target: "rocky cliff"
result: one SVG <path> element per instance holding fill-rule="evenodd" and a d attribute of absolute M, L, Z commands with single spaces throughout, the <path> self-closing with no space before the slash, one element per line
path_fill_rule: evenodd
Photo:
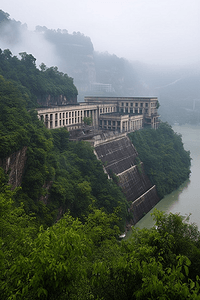
<path fill-rule="evenodd" d="M 56 96 L 48 94 L 46 95 L 42 95 L 37 97 L 37 103 L 42 106 L 44 107 L 57 106 L 71 104 L 76 104 L 77 102 L 77 96 L 69 97 L 67 98 L 66 96 L 62 95 Z"/>
<path fill-rule="evenodd" d="M 26 160 L 26 155 L 27 147 L 23 147 L 22 149 L 18 151 L 13 153 L 7 157 L 2 159 L 0 159 L 0 168 L 1 166 L 8 175 L 9 173 L 9 180 L 8 184 L 12 185 L 12 189 L 13 189 L 20 186 L 22 182 L 22 178 L 25 166 Z"/>

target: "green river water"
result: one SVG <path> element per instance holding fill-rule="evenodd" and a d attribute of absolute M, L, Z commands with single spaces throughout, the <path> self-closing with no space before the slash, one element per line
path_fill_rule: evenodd
<path fill-rule="evenodd" d="M 167 213 L 171 212 L 174 213 L 179 213 L 184 216 L 191 214 L 190 219 L 190 223 L 196 222 L 200 231 L 200 126 L 183 125 L 181 126 L 176 125 L 172 127 L 174 131 L 181 134 L 185 150 L 190 150 L 192 159 L 191 166 L 191 171 L 190 178 L 185 182 L 176 190 L 170 194 L 166 196 L 147 214 L 134 226 L 141 228 L 148 228 L 152 227 L 154 223 L 151 214 L 155 207 L 159 210 L 163 211 Z"/>

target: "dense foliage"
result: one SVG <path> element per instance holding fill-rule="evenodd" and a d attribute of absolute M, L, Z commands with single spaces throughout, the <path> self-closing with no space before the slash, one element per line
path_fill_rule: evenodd
<path fill-rule="evenodd" d="M 22 187 L 16 194 L 16 201 L 19 205 L 22 202 L 27 213 L 35 213 L 38 221 L 46 226 L 50 226 L 56 219 L 61 217 L 69 209 L 74 217 L 82 217 L 90 212 L 88 206 L 93 205 L 98 208 L 104 207 L 105 212 L 112 213 L 117 209 L 122 218 L 120 225 L 122 229 L 126 218 L 127 206 L 126 199 L 116 184 L 109 180 L 103 171 L 102 165 L 96 158 L 90 145 L 85 142 L 69 143 L 69 134 L 66 128 L 62 128 L 49 131 L 38 118 L 36 111 L 26 111 L 26 102 L 27 98 L 21 93 L 16 84 L 6 80 L 1 75 L 0 80 L 0 158 L 4 158 L 25 146 L 27 147 L 27 157 L 26 166 L 23 178 Z"/>
<path fill-rule="evenodd" d="M 138 152 L 140 160 L 144 163 L 144 168 L 152 183 L 156 185 L 159 196 L 162 197 L 167 194 L 168 194 L 177 188 L 189 177 L 190 171 L 190 164 L 191 160 L 189 151 L 185 151 L 183 145 L 181 135 L 174 132 L 170 125 L 166 123 L 161 123 L 157 130 L 150 129 L 146 129 L 129 134 L 131 140 Z"/>
<path fill-rule="evenodd" d="M 157 211 L 154 212 L 156 227 L 141 230 L 133 229 L 132 236 L 127 240 L 120 242 L 117 237 L 120 229 L 116 226 L 117 218 L 115 213 L 107 214 L 100 209 L 91 208 L 90 212 L 83 222 L 67 214 L 59 221 L 51 227 L 45 230 L 42 226 L 38 227 L 34 217 L 26 214 L 22 206 L 17 208 L 13 205 L 13 200 L 17 191 L 11 191 L 6 184 L 7 178 L 0 169 L 0 256 L 0 293 L 1 299 L 76 299 L 85 300 L 90 299 L 115 300 L 128 299 L 200 299 L 199 285 L 200 255 L 200 234 L 195 224 L 189 224 L 187 219 L 172 214 L 166 215 Z"/>
<path fill-rule="evenodd" d="M 35 111 L 27 111 L 27 107 L 35 104 L 33 96 L 39 85 L 34 86 L 36 73 L 41 74 L 45 73 L 45 65 L 41 66 L 41 71 L 36 70 L 34 57 L 23 52 L 21 61 L 11 55 L 8 49 L 0 53 L 0 67 L 7 80 L 0 75 L 0 158 L 2 159 L 25 146 L 27 147 L 27 159 L 21 187 L 13 191 L 7 184 L 8 176 L 0 167 L 0 299 L 9 299 L 132 299 L 199 299 L 200 234 L 194 224 L 190 225 L 179 215 L 165 215 L 155 211 L 156 227 L 149 230 L 133 230 L 132 239 L 120 242 L 118 238 L 127 217 L 127 206 L 126 199 L 117 185 L 104 174 L 101 162 L 97 160 L 90 145 L 85 142 L 69 142 L 69 132 L 64 128 L 47 130 Z M 163 149 L 168 148 L 165 157 L 169 159 L 174 147 L 179 155 L 176 159 L 180 165 L 183 160 L 190 163 L 189 153 L 183 151 L 181 138 L 174 133 L 168 125 L 163 124 L 158 131 L 144 131 L 144 137 L 141 131 L 136 134 L 140 144 L 147 138 L 147 143 L 142 145 L 150 152 L 151 145 L 156 139 L 157 133 Z M 11 65 L 14 61 L 30 75 L 33 69 L 33 87 L 28 80 L 13 77 Z M 58 69 L 52 69 L 52 78 L 45 83 L 58 85 L 65 76 L 58 73 L 58 77 L 54 76 Z M 140 159 L 144 160 L 137 145 Z M 149 166 L 152 159 L 152 154 L 149 159 Z"/>
<path fill-rule="evenodd" d="M 28 54 L 25 52 L 20 53 L 21 60 L 16 57 L 12 55 L 11 51 L 7 49 L 3 51 L 0 48 L 0 75 L 2 75 L 7 79 L 15 82 L 20 90 L 26 97 L 29 96 L 27 103 L 27 108 L 32 108 L 37 106 L 37 98 L 43 98 L 49 95 L 56 97 L 62 95 L 69 99 L 76 97 L 78 93 L 76 88 L 73 83 L 73 79 L 66 74 L 59 72 L 57 67 L 53 67 L 47 68 L 44 63 L 40 65 L 42 66 L 40 71 L 36 66 L 36 60 L 32 54 Z"/>

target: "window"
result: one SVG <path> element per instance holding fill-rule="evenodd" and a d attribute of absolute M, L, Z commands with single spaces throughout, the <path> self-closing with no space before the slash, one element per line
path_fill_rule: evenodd
<path fill-rule="evenodd" d="M 66 112 L 66 118 L 68 118 L 68 112 Z"/>
<path fill-rule="evenodd" d="M 124 103 L 122 101 L 121 105 L 124 106 Z"/>
<path fill-rule="evenodd" d="M 104 125 L 107 125 L 107 120 L 104 120 Z"/>
<path fill-rule="evenodd" d="M 148 107 L 148 103 L 145 103 L 145 107 Z"/>
<path fill-rule="evenodd" d="M 128 103 L 126 103 L 126 106 L 128 106 Z"/>
<path fill-rule="evenodd" d="M 71 117 L 71 112 L 69 112 L 69 117 Z"/>
<path fill-rule="evenodd" d="M 59 116 L 61 120 L 61 112 L 59 115 Z"/>
<path fill-rule="evenodd" d="M 135 106 L 138 107 L 138 103 L 135 103 Z"/>
<path fill-rule="evenodd" d="M 143 107 L 143 103 L 140 103 L 140 107 Z"/>
<path fill-rule="evenodd" d="M 55 115 L 55 120 L 59 119 L 58 118 L 57 112 Z"/>
<path fill-rule="evenodd" d="M 133 103 L 129 104 L 133 107 Z"/>
<path fill-rule="evenodd" d="M 63 118 L 65 118 L 65 113 L 63 113 Z"/>

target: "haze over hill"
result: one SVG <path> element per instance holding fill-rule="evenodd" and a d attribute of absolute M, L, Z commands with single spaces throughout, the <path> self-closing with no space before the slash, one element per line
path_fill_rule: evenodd
<path fill-rule="evenodd" d="M 11 0 L 1 0 L 1 10 L 9 13 L 13 18 L 27 24 L 28 28 L 33 31 L 37 25 L 45 26 L 51 29 L 67 29 L 69 33 L 77 32 L 81 32 L 90 37 L 94 45 L 95 50 L 101 52 L 107 51 L 120 57 L 124 57 L 130 60 L 157 65 L 182 65 L 195 63 L 199 62 L 200 43 L 199 40 L 200 4 L 199 0 L 170 0 L 166 1 L 154 0 L 114 0 L 98 0 L 94 1 L 90 0 L 76 0 L 72 1 L 66 0 L 57 0 L 56 3 L 52 1 L 46 0 L 41 1 L 37 0 L 28 2 L 24 0 L 13 1 Z"/>
<path fill-rule="evenodd" d="M 54 66 L 58 66 L 59 70 L 74 78 L 74 82 L 78 89 L 79 94 L 78 100 L 83 101 L 85 95 L 132 96 L 158 96 L 161 104 L 160 110 L 161 118 L 171 123 L 199 122 L 199 112 L 198 105 L 199 91 L 200 68 L 198 63 L 191 65 L 183 66 L 161 66 L 154 64 L 149 64 L 127 60 L 116 55 L 105 52 L 97 52 L 94 48 L 93 41 L 82 33 L 78 32 L 71 34 L 65 29 L 50 29 L 44 26 L 37 26 L 34 31 L 29 31 L 27 25 L 10 18 L 8 14 L 1 11 L 0 22 L 0 48 L 4 49 L 9 48 L 14 55 L 18 55 L 21 52 L 31 53 L 36 59 L 37 66 L 44 62 L 47 67 Z M 189 63 L 188 59 L 185 63 Z M 194 107 L 194 99 L 196 104 Z"/>

